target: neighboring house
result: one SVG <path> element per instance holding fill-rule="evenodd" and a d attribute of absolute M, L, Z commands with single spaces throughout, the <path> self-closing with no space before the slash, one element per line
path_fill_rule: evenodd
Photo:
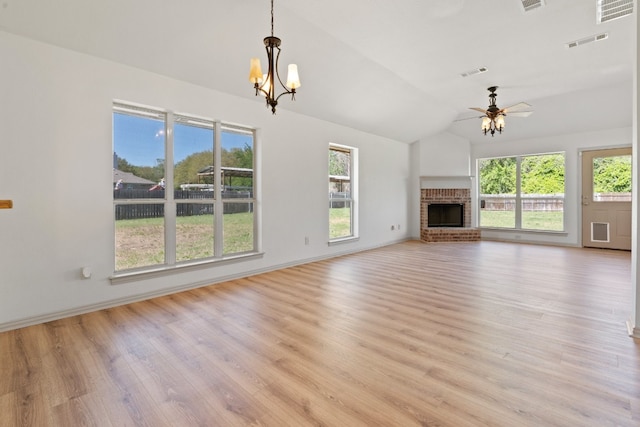
<path fill-rule="evenodd" d="M 121 180 L 122 185 L 122 189 L 132 190 L 133 189 L 142 189 L 147 190 L 151 187 L 157 183 L 137 176 L 129 172 L 125 172 L 114 168 L 113 171 L 113 186 L 112 188 L 116 189 L 116 184 Z"/>

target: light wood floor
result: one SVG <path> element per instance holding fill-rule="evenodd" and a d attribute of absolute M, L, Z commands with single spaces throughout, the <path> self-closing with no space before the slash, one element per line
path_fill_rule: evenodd
<path fill-rule="evenodd" d="M 0 426 L 411 426 L 640 426 L 640 343 L 627 336 L 625 324 L 631 307 L 630 254 L 626 252 L 522 245 L 493 242 L 428 244 L 409 242 L 349 256 L 310 264 L 0 334 Z"/>

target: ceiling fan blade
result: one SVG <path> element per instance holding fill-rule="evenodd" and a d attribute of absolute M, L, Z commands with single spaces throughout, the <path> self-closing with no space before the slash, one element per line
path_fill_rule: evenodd
<path fill-rule="evenodd" d="M 486 114 L 486 109 L 481 108 L 477 107 L 470 107 L 470 109 L 481 112 L 481 113 Z"/>
<path fill-rule="evenodd" d="M 508 107 L 501 109 L 506 113 L 519 111 L 531 109 L 532 107 L 531 105 L 525 102 L 521 102 Z"/>
<path fill-rule="evenodd" d="M 463 121 L 473 119 L 478 119 L 486 116 L 473 116 L 471 117 L 465 117 L 459 118 L 454 120 L 454 122 Z"/>
<path fill-rule="evenodd" d="M 530 116 L 533 112 L 534 111 L 523 111 L 521 112 L 516 112 L 508 113 L 507 116 L 510 117 L 526 117 Z"/>

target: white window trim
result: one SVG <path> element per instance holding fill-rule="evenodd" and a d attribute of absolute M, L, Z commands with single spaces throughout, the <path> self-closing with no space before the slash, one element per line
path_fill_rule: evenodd
<path fill-rule="evenodd" d="M 477 194 L 480 195 L 481 181 L 479 165 L 481 161 L 486 160 L 506 158 L 516 158 L 516 193 L 513 197 L 515 205 L 515 224 L 513 228 L 508 228 L 485 226 L 481 226 L 481 210 L 477 208 L 477 220 L 478 228 L 485 230 L 490 230 L 510 232 L 521 232 L 534 234 L 538 233 L 543 234 L 568 235 L 567 226 L 567 217 L 563 206 L 563 230 L 557 230 L 533 229 L 522 228 L 522 219 L 521 166 L 522 158 L 546 155 L 562 154 L 564 161 L 565 173 L 566 171 L 566 151 L 555 151 L 553 152 L 529 154 L 509 155 L 481 158 L 476 158 L 477 182 Z M 566 174 L 565 177 L 563 202 L 566 202 Z"/>
<path fill-rule="evenodd" d="M 329 143 L 329 150 L 334 149 L 342 151 L 349 151 L 351 163 L 350 168 L 351 173 L 349 179 L 351 191 L 351 195 L 350 199 L 345 199 L 351 202 L 351 235 L 332 239 L 328 238 L 328 245 L 330 246 L 358 241 L 359 239 L 359 205 L 358 201 L 359 193 L 358 186 L 359 166 L 358 149 L 355 147 L 333 143 Z M 329 226 L 329 211 L 327 211 L 327 223 Z M 331 203 L 331 198 L 327 200 Z M 327 172 L 327 178 L 329 175 Z"/>
<path fill-rule="evenodd" d="M 176 115 L 187 117 L 213 124 L 214 134 L 214 170 L 221 171 L 222 132 L 225 127 L 245 130 L 253 134 L 253 198 L 222 199 L 222 186 L 216 185 L 214 199 L 194 200 L 194 203 L 214 204 L 215 212 L 224 212 L 224 203 L 253 203 L 253 250 L 244 252 L 224 255 L 224 239 L 214 239 L 214 257 L 176 262 L 176 220 L 177 204 L 172 191 L 166 191 L 163 199 L 113 199 L 114 215 L 115 207 L 120 204 L 162 204 L 164 208 L 164 245 L 165 259 L 163 264 L 116 271 L 114 258 L 114 272 L 110 277 L 111 284 L 113 285 L 169 275 L 178 272 L 209 268 L 214 265 L 226 264 L 262 258 L 264 254 L 261 250 L 261 237 L 259 232 L 261 223 L 260 204 L 261 190 L 259 173 L 260 151 L 259 132 L 256 128 L 203 118 L 190 114 L 177 113 L 167 110 L 114 99 L 111 112 L 119 112 L 123 114 L 135 114 L 152 117 L 164 116 L 165 130 L 165 165 L 173 165 L 165 168 L 165 180 L 167 188 L 173 188 L 174 175 L 173 164 L 174 140 L 173 129 Z M 215 215 L 215 230 L 223 231 L 223 215 Z"/>

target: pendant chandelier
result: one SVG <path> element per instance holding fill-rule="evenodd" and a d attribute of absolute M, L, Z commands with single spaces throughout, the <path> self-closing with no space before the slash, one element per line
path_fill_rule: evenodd
<path fill-rule="evenodd" d="M 291 99 L 295 100 L 296 89 L 300 87 L 301 85 L 296 64 L 289 64 L 286 84 L 283 83 L 279 75 L 278 66 L 278 62 L 281 49 L 280 50 L 281 39 L 274 36 L 274 19 L 273 6 L 274 0 L 271 0 L 271 36 L 265 37 L 264 42 L 267 54 L 268 64 L 268 69 L 266 74 L 263 75 L 259 58 L 251 58 L 249 79 L 254 85 L 256 97 L 261 93 L 265 96 L 267 107 L 271 107 L 272 113 L 276 114 L 276 107 L 281 96 L 287 94 L 291 94 Z M 276 96 L 276 86 L 279 84 L 285 91 Z"/>

